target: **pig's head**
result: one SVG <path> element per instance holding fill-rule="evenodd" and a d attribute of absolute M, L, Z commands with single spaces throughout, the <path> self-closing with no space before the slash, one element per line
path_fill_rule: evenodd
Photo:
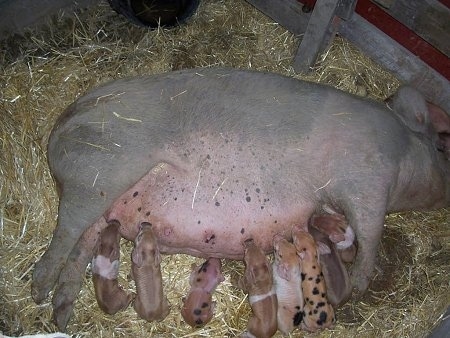
<path fill-rule="evenodd" d="M 343 215 L 337 214 L 333 214 L 331 215 L 313 215 L 311 218 L 310 224 L 318 230 L 325 234 L 329 236 L 330 240 L 335 243 L 345 241 L 345 233 L 348 226 Z"/>
<path fill-rule="evenodd" d="M 193 264 L 189 282 L 191 286 L 188 296 L 182 299 L 183 305 L 181 313 L 185 321 L 192 327 L 201 327 L 208 323 L 212 319 L 214 311 L 215 304 L 212 300 L 212 294 L 219 283 L 225 280 L 221 270 L 221 263 L 220 259 L 214 258 L 210 258 L 199 266 Z"/>
<path fill-rule="evenodd" d="M 100 255 L 108 258 L 112 261 L 118 260 L 120 255 L 120 249 L 118 245 L 120 238 L 120 234 L 118 230 L 119 225 L 115 223 L 111 224 L 101 232 L 101 239 L 99 242 L 96 255 Z"/>
<path fill-rule="evenodd" d="M 249 284 L 254 285 L 264 284 L 266 283 L 271 284 L 272 274 L 267 258 L 264 253 L 256 244 L 252 239 L 249 239 L 244 242 L 245 251 L 244 256 L 244 262 L 246 267 L 245 272 L 245 277 Z"/>
<path fill-rule="evenodd" d="M 277 274 L 282 278 L 289 281 L 295 276 L 292 276 L 292 267 L 296 266 L 300 266 L 300 260 L 298 256 L 294 245 L 281 236 L 275 236 L 273 243 L 274 247 L 274 258 Z"/>
<path fill-rule="evenodd" d="M 296 249 L 297 253 L 301 260 L 314 261 L 319 261 L 319 247 L 310 233 L 309 233 L 303 229 L 295 228 L 292 232 L 293 238 L 293 242 Z M 330 248 L 323 247 L 323 252 L 329 252 Z"/>
<path fill-rule="evenodd" d="M 135 240 L 135 247 L 132 253 L 132 259 L 133 263 L 139 267 L 146 266 L 159 266 L 161 259 L 159 249 L 157 245 L 157 242 L 150 224 L 148 223 L 143 223 L 137 236 Z"/>
<path fill-rule="evenodd" d="M 224 281 L 224 277 L 221 271 L 221 264 L 220 259 L 216 258 L 210 258 L 198 267 L 193 263 L 190 279 L 190 285 L 194 288 L 201 288 L 207 292 L 212 293 L 220 282 Z"/>
<path fill-rule="evenodd" d="M 197 288 L 192 288 L 187 297 L 182 299 L 183 305 L 181 310 L 181 314 L 184 319 L 190 326 L 195 327 L 201 327 L 205 325 L 212 319 L 214 312 L 215 304 L 212 300 L 212 293 L 207 292 L 203 289 Z"/>
<path fill-rule="evenodd" d="M 342 260 L 349 263 L 354 261 L 357 249 L 355 239 L 355 234 L 353 230 L 346 220 L 344 216 L 336 213 L 331 214 L 319 215 L 312 215 L 309 226 L 319 231 L 323 234 L 327 236 L 332 243 L 335 243 Z"/>
<path fill-rule="evenodd" d="M 423 95 L 417 90 L 409 86 L 401 86 L 395 94 L 386 100 L 387 104 L 403 122 L 409 129 L 418 134 L 422 134 L 424 139 L 428 139 L 430 142 L 432 160 L 436 168 L 443 172 L 446 200 L 446 205 L 450 207 L 450 117 L 448 113 L 435 104 L 426 101 Z"/>

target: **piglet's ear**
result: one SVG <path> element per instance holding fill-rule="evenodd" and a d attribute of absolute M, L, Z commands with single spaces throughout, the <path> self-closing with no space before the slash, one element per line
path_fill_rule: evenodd
<path fill-rule="evenodd" d="M 304 260 L 306 256 L 306 253 L 303 251 L 299 251 L 301 252 L 297 252 L 298 257 L 299 255 L 300 260 Z"/>
<path fill-rule="evenodd" d="M 143 266 L 142 265 L 142 256 L 140 250 L 139 250 L 135 247 L 132 252 L 132 262 L 138 266 L 139 267 Z"/>
<path fill-rule="evenodd" d="M 155 251 L 155 265 L 160 265 L 161 261 L 161 256 L 160 252 L 158 248 L 156 248 Z"/>
<path fill-rule="evenodd" d="M 329 246 L 326 244 L 320 241 L 317 241 L 318 251 L 318 252 L 320 255 L 331 254 L 331 250 Z"/>
<path fill-rule="evenodd" d="M 290 281 L 291 277 L 291 275 L 287 266 L 285 263 L 282 263 L 277 266 L 277 272 L 280 277 L 288 281 Z"/>

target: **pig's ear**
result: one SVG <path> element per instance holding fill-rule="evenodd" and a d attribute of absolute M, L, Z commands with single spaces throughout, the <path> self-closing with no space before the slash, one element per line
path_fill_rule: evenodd
<path fill-rule="evenodd" d="M 438 133 L 450 133 L 450 116 L 442 109 L 436 105 L 433 104 L 429 102 L 427 102 L 428 113 L 429 113 L 431 124 L 432 125 L 434 130 Z"/>
<path fill-rule="evenodd" d="M 352 285 L 347 271 L 341 260 L 334 247 L 331 250 L 331 254 L 321 256 L 321 262 L 322 270 L 327 288 L 327 296 L 332 305 L 335 306 L 342 304 L 351 296 L 352 289 Z"/>
<path fill-rule="evenodd" d="M 161 256 L 160 252 L 158 248 L 155 248 L 155 265 L 160 265 L 161 261 Z"/>
<path fill-rule="evenodd" d="M 277 266 L 277 272 L 280 277 L 288 281 L 290 281 L 291 277 L 290 271 L 285 263 L 282 263 Z"/>
<path fill-rule="evenodd" d="M 306 256 L 306 255 L 305 251 L 297 251 L 297 254 L 300 259 L 300 260 L 304 260 Z"/>
<path fill-rule="evenodd" d="M 135 247 L 133 251 L 132 252 L 132 262 L 138 266 L 139 267 L 143 266 L 142 265 L 142 256 L 140 250 L 139 250 Z"/>
<path fill-rule="evenodd" d="M 317 241 L 318 251 L 319 255 L 322 255 L 331 254 L 331 248 L 326 244 L 320 241 Z"/>
<path fill-rule="evenodd" d="M 401 86 L 394 95 L 385 100 L 388 107 L 393 110 L 408 128 L 415 132 L 423 133 L 427 133 L 429 128 L 429 118 L 428 110 L 424 96 L 416 89 L 410 86 Z"/>
<path fill-rule="evenodd" d="M 331 233 L 329 236 L 330 240 L 334 243 L 338 243 L 344 241 L 345 241 L 345 237 L 344 233 Z"/>
<path fill-rule="evenodd" d="M 191 274 L 190 272 L 189 283 L 191 286 L 194 285 L 195 281 L 196 281 L 197 273 L 197 269 L 192 269 Z M 192 265 L 195 267 L 195 264 Z"/>
<path fill-rule="evenodd" d="M 217 278 L 219 282 L 220 283 L 226 280 L 225 279 L 225 278 L 221 271 L 219 271 L 218 274 Z"/>
<path fill-rule="evenodd" d="M 439 107 L 431 103 L 427 102 L 427 105 L 431 123 L 433 129 L 438 135 L 436 142 L 436 148 L 440 151 L 444 152 L 446 158 L 450 160 L 450 116 L 446 114 L 446 112 Z"/>

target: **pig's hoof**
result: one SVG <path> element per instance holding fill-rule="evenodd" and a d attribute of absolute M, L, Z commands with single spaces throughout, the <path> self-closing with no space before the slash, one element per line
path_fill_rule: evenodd
<path fill-rule="evenodd" d="M 50 281 L 48 277 L 48 272 L 45 266 L 44 266 L 38 262 L 35 267 L 33 274 L 33 279 L 31 287 L 31 294 L 34 301 L 38 304 L 42 303 L 42 301 L 46 299 L 54 284 L 54 281 Z"/>
<path fill-rule="evenodd" d="M 60 283 L 57 287 L 54 294 L 52 301 L 53 305 L 53 317 L 55 322 L 57 326 L 60 330 L 65 330 L 68 322 L 72 314 L 74 305 L 78 292 L 78 283 L 65 282 L 67 283 Z"/>
<path fill-rule="evenodd" d="M 370 278 L 365 274 L 357 273 L 356 271 L 352 271 L 351 274 L 350 279 L 351 277 L 352 286 L 360 293 L 364 293 L 367 289 L 369 285 L 370 281 Z"/>
<path fill-rule="evenodd" d="M 67 302 L 59 305 L 58 307 L 54 306 L 53 311 L 53 318 L 59 330 L 65 331 L 68 322 L 73 312 L 73 303 L 71 302 Z"/>

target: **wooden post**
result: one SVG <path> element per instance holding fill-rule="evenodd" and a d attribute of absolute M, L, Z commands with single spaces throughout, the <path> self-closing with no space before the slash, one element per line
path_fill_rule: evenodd
<path fill-rule="evenodd" d="M 332 24 L 338 6 L 339 0 L 318 0 L 316 3 L 308 24 L 307 28 L 294 59 L 293 67 L 298 72 L 307 72 L 315 62 L 318 56 L 324 49 L 328 47 L 330 40 L 334 34 L 335 30 Z"/>

